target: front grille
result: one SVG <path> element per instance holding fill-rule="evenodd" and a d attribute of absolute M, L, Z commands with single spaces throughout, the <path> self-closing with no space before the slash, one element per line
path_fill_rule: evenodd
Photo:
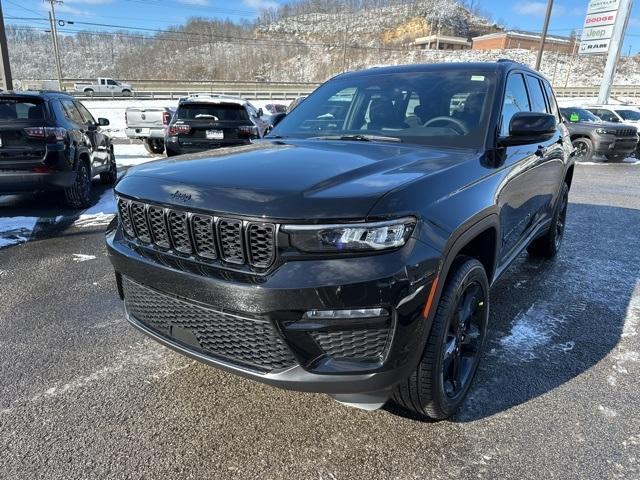
<path fill-rule="evenodd" d="M 617 131 L 616 136 L 619 137 L 632 137 L 636 135 L 637 131 L 636 129 L 622 129 Z"/>
<path fill-rule="evenodd" d="M 318 345 L 329 357 L 336 359 L 344 359 L 366 361 L 378 361 L 382 360 L 388 347 L 390 328 L 380 328 L 378 329 L 367 329 L 345 330 L 329 332 L 314 332 L 311 334 Z"/>
<path fill-rule="evenodd" d="M 271 322 L 264 320 L 252 319 L 215 311 L 203 305 L 165 294 L 123 278 L 123 288 L 127 312 L 139 322 L 165 338 L 185 344 L 189 349 L 197 351 L 210 357 L 265 373 L 290 367 L 297 363 Z"/>
<path fill-rule="evenodd" d="M 247 265 L 264 270 L 272 265 L 276 257 L 276 225 L 267 223 L 254 223 L 232 218 L 220 217 L 165 208 L 155 205 L 118 198 L 118 209 L 120 221 L 127 236 L 135 238 L 147 246 L 159 247 L 162 252 L 172 251 L 207 262 L 218 260 L 236 265 Z"/>

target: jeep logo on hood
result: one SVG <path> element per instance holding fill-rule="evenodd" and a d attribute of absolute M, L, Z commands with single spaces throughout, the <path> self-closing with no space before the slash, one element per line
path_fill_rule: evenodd
<path fill-rule="evenodd" d="M 172 194 L 170 196 L 173 200 L 180 201 L 186 203 L 191 201 L 192 197 L 191 193 L 183 193 L 178 190 L 177 190 Z"/>

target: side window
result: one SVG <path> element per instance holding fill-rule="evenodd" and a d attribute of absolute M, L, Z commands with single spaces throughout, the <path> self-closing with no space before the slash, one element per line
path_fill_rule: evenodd
<path fill-rule="evenodd" d="M 509 75 L 507 82 L 504 101 L 502 109 L 502 121 L 500 131 L 500 136 L 508 136 L 509 132 L 509 125 L 512 118 L 516 113 L 523 111 L 530 111 L 530 106 L 523 75 L 518 73 Z"/>
<path fill-rule="evenodd" d="M 68 120 L 79 125 L 83 125 L 85 123 L 80 113 L 75 106 L 73 101 L 69 100 L 62 100 L 61 102 L 65 116 Z"/>
<path fill-rule="evenodd" d="M 75 105 L 80 113 L 84 121 L 83 123 L 97 124 L 96 123 L 95 119 L 92 115 L 86 108 L 83 104 L 79 102 L 75 102 Z"/>
<path fill-rule="evenodd" d="M 118 84 L 113 80 L 107 80 L 107 84 L 109 85 L 113 85 L 114 86 Z"/>
<path fill-rule="evenodd" d="M 100 84 L 102 85 L 106 85 L 106 80 L 104 79 L 100 79 Z"/>
<path fill-rule="evenodd" d="M 552 89 L 549 83 L 543 80 L 543 85 L 545 89 L 549 106 L 549 113 L 553 115 L 561 122 L 561 117 L 560 117 L 556 99 Z"/>
<path fill-rule="evenodd" d="M 528 84 L 530 96 L 531 104 L 531 112 L 548 113 L 547 108 L 543 91 L 540 82 L 535 76 L 527 75 Z"/>
<path fill-rule="evenodd" d="M 618 122 L 618 118 L 616 117 L 614 113 L 609 110 L 602 109 L 598 109 L 596 112 L 597 117 L 598 116 L 603 120 L 609 122 Z"/>

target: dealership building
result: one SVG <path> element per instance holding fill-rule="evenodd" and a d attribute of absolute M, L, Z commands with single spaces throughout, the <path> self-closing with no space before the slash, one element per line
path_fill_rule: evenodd
<path fill-rule="evenodd" d="M 538 50 L 542 36 L 538 33 L 515 30 L 508 30 L 510 31 L 498 32 L 472 38 L 472 50 L 516 49 Z M 545 42 L 545 51 L 552 52 L 556 52 L 569 54 L 573 53 L 579 40 L 575 37 L 547 36 Z"/>

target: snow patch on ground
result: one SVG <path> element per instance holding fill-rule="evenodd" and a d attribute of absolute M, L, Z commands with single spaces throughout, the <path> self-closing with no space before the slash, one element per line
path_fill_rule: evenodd
<path fill-rule="evenodd" d="M 87 261 L 96 259 L 96 255 L 80 254 L 73 254 L 73 261 L 77 263 L 79 263 Z"/>
<path fill-rule="evenodd" d="M 37 222 L 38 218 L 34 217 L 5 217 L 0 219 L 0 248 L 21 243 L 28 241 L 33 230 Z"/>
<path fill-rule="evenodd" d="M 147 152 L 143 144 L 133 144 L 115 145 L 114 150 L 118 167 L 124 167 L 133 166 L 148 162 L 155 159 L 164 158 L 163 156 L 153 156 Z"/>
<path fill-rule="evenodd" d="M 513 320 L 510 333 L 499 340 L 499 349 L 492 349 L 491 353 L 505 356 L 523 362 L 528 362 L 537 359 L 542 348 L 550 344 L 557 331 L 558 327 L 565 320 L 553 316 L 545 305 L 538 305 L 534 303 L 526 312 L 519 313 Z M 567 342 L 557 347 L 564 351 L 569 351 L 574 347 L 573 342 Z"/>

